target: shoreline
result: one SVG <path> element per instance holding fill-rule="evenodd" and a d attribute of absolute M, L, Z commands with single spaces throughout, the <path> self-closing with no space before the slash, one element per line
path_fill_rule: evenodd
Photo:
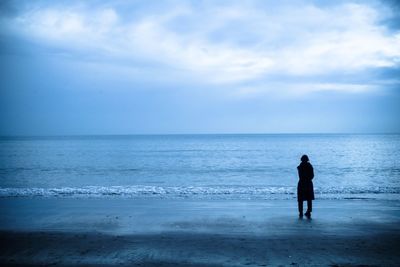
<path fill-rule="evenodd" d="M 145 199 L 141 200 L 115 199 L 0 199 L 1 216 L 0 221 L 0 242 L 3 249 L 0 253 L 0 266 L 43 265 L 68 266 L 332 266 L 396 266 L 400 260 L 398 249 L 400 245 L 400 201 L 390 200 L 315 200 L 313 220 L 299 220 L 297 216 L 296 203 L 288 200 L 248 201 L 163 200 Z"/>

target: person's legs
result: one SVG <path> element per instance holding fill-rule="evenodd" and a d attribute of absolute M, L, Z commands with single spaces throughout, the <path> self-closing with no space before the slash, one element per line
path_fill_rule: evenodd
<path fill-rule="evenodd" d="M 307 210 L 305 214 L 306 217 L 311 218 L 312 206 L 312 200 L 307 200 Z"/>
<path fill-rule="evenodd" d="M 300 201 L 299 199 L 298 204 L 299 216 L 302 217 L 303 215 L 303 201 Z"/>
<path fill-rule="evenodd" d="M 307 200 L 307 213 L 311 213 L 312 211 L 312 200 Z"/>

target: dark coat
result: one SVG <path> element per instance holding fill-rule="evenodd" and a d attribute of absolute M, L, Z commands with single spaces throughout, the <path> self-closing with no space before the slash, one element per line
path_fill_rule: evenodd
<path fill-rule="evenodd" d="M 314 193 L 312 180 L 314 177 L 314 173 L 312 165 L 308 162 L 301 162 L 299 166 L 297 167 L 298 171 L 299 179 L 297 190 L 297 193 L 298 201 L 310 200 L 314 200 Z"/>

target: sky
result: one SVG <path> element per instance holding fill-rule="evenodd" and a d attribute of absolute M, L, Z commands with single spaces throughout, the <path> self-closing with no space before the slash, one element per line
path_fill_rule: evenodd
<path fill-rule="evenodd" d="M 0 135 L 69 135 L 94 134 L 264 133 L 400 133 L 400 1 L 365 1 L 182 1 L 121 1 L 0 1 Z"/>

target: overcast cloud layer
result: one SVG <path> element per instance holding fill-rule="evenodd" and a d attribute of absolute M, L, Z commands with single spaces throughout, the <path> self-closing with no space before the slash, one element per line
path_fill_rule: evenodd
<path fill-rule="evenodd" d="M 128 109 L 118 115 L 122 123 L 130 120 L 132 112 L 143 113 L 144 117 L 161 112 L 160 105 L 155 105 L 150 94 L 142 91 L 151 91 L 155 98 L 168 91 L 165 101 L 171 101 L 171 119 L 178 110 L 173 110 L 179 98 L 200 107 L 191 115 L 201 113 L 203 104 L 217 101 L 215 108 L 219 111 L 224 101 L 240 101 L 239 107 L 235 108 L 235 104 L 227 104 L 226 109 L 237 111 L 224 113 L 219 120 L 206 114 L 204 127 L 195 127 L 189 122 L 190 115 L 172 128 L 120 127 L 122 131 L 136 132 L 223 131 L 257 132 L 360 131 L 400 131 L 396 117 L 399 85 L 400 47 L 399 7 L 395 1 L 149 1 L 91 1 L 87 2 L 61 1 L 11 1 L 1 3 L 1 25 L 2 89 L 3 99 L 13 99 L 15 105 L 4 108 L 3 125 L 14 108 L 24 117 L 15 89 L 34 90 L 27 85 L 41 84 L 41 90 L 61 90 L 67 80 L 75 93 L 97 90 L 124 91 L 127 98 L 143 97 L 154 109 Z M 355 108 L 373 105 L 377 109 L 358 111 L 378 113 L 377 127 L 368 126 L 375 121 L 359 122 L 360 127 L 350 128 L 357 119 L 335 118 L 340 127 L 331 128 L 323 124 L 319 131 L 317 122 L 323 118 L 309 117 L 313 123 L 306 127 L 297 126 L 290 111 L 282 111 L 278 107 L 282 105 L 294 105 L 293 115 L 307 105 L 300 105 L 298 101 L 326 101 L 331 95 L 319 95 L 323 92 L 333 92 L 338 104 L 366 98 L 354 104 Z M 270 117 L 275 111 L 281 118 L 268 126 L 257 127 L 257 118 Z M 261 97 L 272 108 L 255 111 L 249 106 L 258 106 Z M 29 131 L 30 127 L 22 127 L 17 122 L 8 132 Z M 37 65 L 45 72 L 54 73 L 49 77 L 37 77 Z M 79 132 L 80 126 L 69 128 L 64 126 L 60 131 Z M 235 117 L 242 122 L 243 128 L 230 125 Z M 54 100 L 43 92 L 43 98 L 44 106 Z M 61 122 L 71 112 L 59 110 Z M 330 114 L 337 113 L 332 106 L 320 112 Z M 85 132 L 106 131 L 94 125 Z M 218 129 L 214 127 L 220 120 L 227 125 Z M 36 132 L 48 131 L 49 125 Z M 57 118 L 47 118 L 48 123 Z M 94 108 L 105 110 L 101 105 Z M 25 84 L 17 79 L 25 79 Z M 370 99 L 377 97 L 375 103 Z M 19 72 L 19 78 L 13 77 Z"/>

